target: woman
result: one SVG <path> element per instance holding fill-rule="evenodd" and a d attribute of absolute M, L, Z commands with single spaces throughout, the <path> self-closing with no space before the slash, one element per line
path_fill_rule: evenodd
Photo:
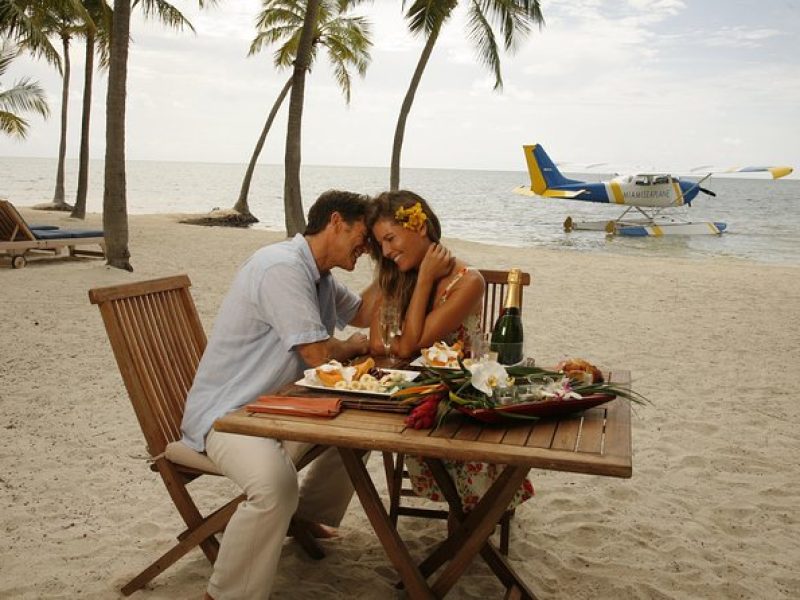
<path fill-rule="evenodd" d="M 395 302 L 399 307 L 401 323 L 400 332 L 392 342 L 391 351 L 398 356 L 408 358 L 418 353 L 420 349 L 442 340 L 467 342 L 469 331 L 477 329 L 485 283 L 479 272 L 468 268 L 464 262 L 454 257 L 447 248 L 440 244 L 441 228 L 438 219 L 424 199 L 410 191 L 385 192 L 374 199 L 367 217 L 367 226 L 371 234 L 371 254 L 378 264 L 377 286 L 379 296 L 371 327 L 371 353 L 384 354 L 379 318 L 380 308 L 387 302 Z"/>
<path fill-rule="evenodd" d="M 412 191 L 384 192 L 374 199 L 367 215 L 367 227 L 371 234 L 371 254 L 378 264 L 377 284 L 373 290 L 378 295 L 370 329 L 370 353 L 377 355 L 385 353 L 380 326 L 380 307 L 389 302 L 397 303 L 400 313 L 400 333 L 392 340 L 390 352 L 408 358 L 439 341 L 461 341 L 464 348 L 468 347 L 470 336 L 477 332 L 485 284 L 479 272 L 451 254 L 440 242 L 441 228 L 437 217 L 425 200 Z M 495 465 L 446 461 L 446 466 L 459 491 L 465 510 L 471 510 L 501 471 Z M 441 502 L 443 498 L 426 464 L 412 457 L 407 457 L 406 463 L 415 494 Z M 527 479 L 512 501 L 510 508 L 531 497 L 534 490 Z"/>

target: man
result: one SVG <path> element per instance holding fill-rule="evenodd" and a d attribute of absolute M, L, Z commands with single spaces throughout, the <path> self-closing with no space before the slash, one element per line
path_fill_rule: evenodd
<path fill-rule="evenodd" d="M 350 192 L 330 191 L 321 195 L 310 209 L 305 234 L 258 250 L 241 268 L 223 302 L 188 398 L 182 426 L 183 441 L 197 451 L 205 451 L 225 475 L 241 487 L 246 496 L 227 526 L 205 597 L 216 600 L 268 598 L 291 517 L 338 527 L 354 491 L 337 451 L 332 447 L 313 462 L 300 490 L 294 464 L 312 445 L 217 432 L 211 427 L 216 419 L 301 377 L 304 369 L 335 359 L 342 361 L 368 351 L 368 338 L 359 332 L 342 341 L 332 336 L 335 327 L 368 327 L 370 308 L 360 297 L 336 281 L 329 271 L 335 266 L 351 272 L 365 248 L 367 198 Z"/>

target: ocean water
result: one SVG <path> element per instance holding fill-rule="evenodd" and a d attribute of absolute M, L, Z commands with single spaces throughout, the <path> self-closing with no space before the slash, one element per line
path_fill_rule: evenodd
<path fill-rule="evenodd" d="M 703 185 L 717 192 L 716 199 L 700 194 L 687 214 L 694 221 L 726 221 L 729 230 L 721 236 L 674 236 L 659 238 L 606 237 L 603 232 L 563 232 L 562 223 L 568 215 L 577 220 L 609 220 L 622 213 L 618 207 L 560 200 L 520 197 L 509 191 L 518 185 L 530 183 L 526 172 L 431 169 L 403 169 L 401 185 L 427 198 L 441 219 L 445 237 L 516 247 L 539 246 L 585 252 L 691 258 L 704 257 L 732 257 L 772 264 L 800 264 L 800 180 L 717 178 Z M 246 165 L 172 162 L 129 161 L 127 169 L 127 200 L 129 213 L 203 213 L 215 207 L 231 208 L 237 197 Z M 0 158 L 0 195 L 22 206 L 50 201 L 54 193 L 56 159 Z M 388 168 L 304 166 L 300 175 L 305 208 L 322 192 L 335 187 L 373 195 L 388 188 Z M 250 209 L 261 221 L 256 227 L 283 231 L 283 166 L 263 164 L 256 169 L 250 192 Z M 88 212 L 102 212 L 103 161 L 91 161 Z M 67 201 L 73 202 L 77 182 L 77 160 L 67 160 Z M 584 178 L 598 181 L 597 174 Z"/>

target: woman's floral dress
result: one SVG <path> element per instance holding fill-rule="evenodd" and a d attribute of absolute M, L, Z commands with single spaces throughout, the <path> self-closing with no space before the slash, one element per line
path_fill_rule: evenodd
<path fill-rule="evenodd" d="M 445 467 L 452 479 L 460 496 L 463 508 L 467 512 L 472 510 L 502 472 L 503 466 L 489 463 L 454 461 L 443 461 Z M 420 457 L 407 455 L 405 461 L 414 493 L 419 496 L 438 502 L 446 501 L 429 468 Z M 447 343 L 452 343 L 459 339 L 466 343 L 469 339 L 468 333 L 478 327 L 479 315 L 475 314 L 469 316 Z M 508 509 L 512 509 L 531 498 L 535 493 L 530 479 L 526 478 L 510 502 Z M 463 277 L 468 268 L 463 267 L 448 285 L 439 302 L 445 303 L 452 287 Z"/>

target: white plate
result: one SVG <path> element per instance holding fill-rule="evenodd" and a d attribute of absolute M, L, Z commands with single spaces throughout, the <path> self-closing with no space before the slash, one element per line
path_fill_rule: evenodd
<path fill-rule="evenodd" d="M 307 375 L 303 378 L 295 382 L 295 384 L 307 388 L 337 393 L 348 393 L 371 396 L 389 397 L 392 392 L 382 392 L 363 390 L 356 390 L 340 388 L 336 388 L 331 386 L 325 386 L 313 373 L 310 377 Z M 400 373 L 405 381 L 412 381 L 418 377 L 420 373 L 416 371 L 388 369 L 380 369 L 386 373 Z"/>
<path fill-rule="evenodd" d="M 423 367 L 427 368 L 444 369 L 456 370 L 461 368 L 457 364 L 454 366 L 437 366 L 431 365 L 425 360 L 424 356 L 420 355 L 413 361 L 408 366 L 423 368 Z M 472 363 L 470 358 L 464 360 L 466 366 Z"/>

